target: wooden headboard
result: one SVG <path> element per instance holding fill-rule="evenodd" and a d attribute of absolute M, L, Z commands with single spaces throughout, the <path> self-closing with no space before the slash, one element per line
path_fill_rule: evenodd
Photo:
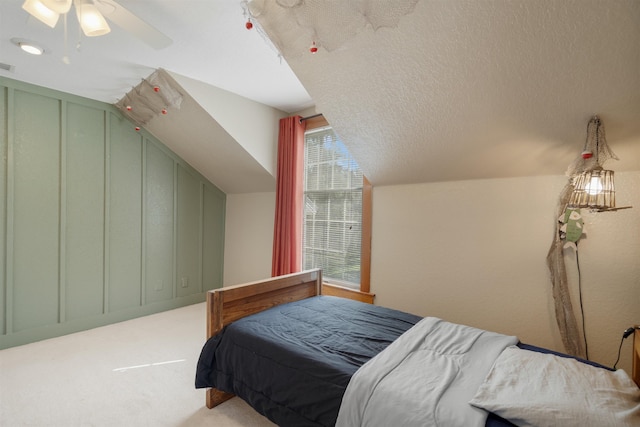
<path fill-rule="evenodd" d="M 636 326 L 635 328 L 633 346 L 632 369 L 632 377 L 636 384 L 640 387 L 640 326 Z"/>
<path fill-rule="evenodd" d="M 223 327 L 236 320 L 281 304 L 300 300 L 321 294 L 322 285 L 322 273 L 320 269 L 314 269 L 301 272 L 213 290 L 207 293 L 207 339 L 219 332 Z M 233 397 L 235 395 L 212 388 L 206 390 L 206 407 L 211 408 Z"/>
<path fill-rule="evenodd" d="M 207 338 L 216 334 L 226 325 L 236 320 L 281 304 L 300 300 L 321 294 L 322 274 L 320 268 L 297 273 L 271 278 L 249 283 L 212 290 L 207 293 Z"/>
<path fill-rule="evenodd" d="M 207 292 L 207 325 L 206 329 L 207 339 L 218 333 L 227 325 L 234 321 L 249 315 L 254 314 L 281 304 L 300 300 L 322 294 L 336 296 L 353 299 L 368 303 L 373 303 L 374 294 L 323 283 L 321 269 L 313 269 L 234 286 L 225 287 Z M 233 395 L 213 388 L 207 389 L 206 400 L 207 407 L 211 408 L 233 397 Z"/>
<path fill-rule="evenodd" d="M 217 333 L 226 325 L 245 316 L 256 313 L 280 304 L 291 302 L 322 294 L 352 299 L 372 304 L 375 296 L 374 294 L 330 284 L 323 283 L 321 269 L 313 269 L 243 284 L 212 290 L 207 293 L 207 339 Z"/>

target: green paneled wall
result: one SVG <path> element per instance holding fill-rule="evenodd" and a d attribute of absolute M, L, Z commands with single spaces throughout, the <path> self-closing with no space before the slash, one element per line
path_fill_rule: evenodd
<path fill-rule="evenodd" d="M 143 294 L 147 301 L 159 301 L 174 298 L 175 263 L 174 261 L 175 241 L 174 237 L 175 231 L 174 195 L 175 191 L 174 162 L 160 150 L 152 146 L 147 146 L 146 155 L 146 184 L 144 203 L 144 223 L 145 234 L 144 251 L 147 268 L 144 280 L 146 290 Z"/>
<path fill-rule="evenodd" d="M 201 199 L 200 183 L 194 176 L 182 167 L 178 167 L 178 201 L 177 242 L 178 254 L 177 259 L 178 285 L 177 292 L 179 296 L 189 295 L 198 291 L 198 285 L 202 279 L 201 268 L 202 264 L 197 254 L 201 251 L 202 245 L 200 237 L 201 233 L 202 222 L 198 213 L 201 209 L 200 203 Z"/>
<path fill-rule="evenodd" d="M 0 274 L 0 349 L 60 335 L 202 301 L 206 291 L 222 286 L 225 195 L 167 148 L 143 131 L 139 132 L 110 105 L 2 78 L 0 82 Z"/>
<path fill-rule="evenodd" d="M 104 306 L 104 236 L 105 220 L 104 216 L 105 200 L 104 184 L 105 180 L 105 111 L 73 104 L 67 104 L 66 137 L 63 141 L 63 155 L 61 180 L 62 184 L 61 200 L 66 201 L 63 205 L 64 230 L 61 234 L 64 240 L 62 247 L 65 263 L 61 275 L 61 282 L 67 285 L 62 288 L 65 295 L 62 313 L 66 314 L 65 319 L 72 319 L 101 314 Z"/>
<path fill-rule="evenodd" d="M 7 266 L 13 272 L 12 291 L 13 300 L 7 302 L 12 306 L 7 321 L 13 333 L 57 323 L 61 316 L 60 308 L 61 290 L 59 282 L 60 272 L 60 180 L 61 100 L 20 90 L 15 90 L 13 100 L 13 108 L 8 108 L 8 122 L 13 122 L 13 140 L 7 140 L 11 147 L 7 170 L 13 181 L 13 200 L 9 200 L 7 210 L 13 211 L 13 223 L 6 226 L 14 231 L 12 246 L 6 249 L 13 252 L 13 263 Z"/>
<path fill-rule="evenodd" d="M 142 255 L 142 158 L 142 140 L 135 130 L 127 127 L 125 119 L 117 120 L 112 114 L 110 124 L 109 158 L 108 201 L 108 245 L 108 278 L 109 287 L 106 300 L 109 311 L 121 310 L 141 305 Z"/>
<path fill-rule="evenodd" d="M 220 279 L 219 274 L 223 269 L 223 260 L 224 244 L 219 243 L 224 241 L 224 222 L 217 221 L 215 217 L 210 215 L 203 218 L 202 235 L 202 244 L 203 260 L 207 260 L 202 267 L 202 272 L 203 276 L 202 280 L 204 289 L 206 291 L 218 288 Z M 225 199 L 220 197 L 215 190 L 207 186 L 203 186 L 203 199 L 205 212 L 226 212 L 225 203 Z"/>

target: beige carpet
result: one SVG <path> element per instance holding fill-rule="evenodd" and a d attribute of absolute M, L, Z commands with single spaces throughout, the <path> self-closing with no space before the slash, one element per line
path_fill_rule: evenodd
<path fill-rule="evenodd" d="M 205 392 L 194 388 L 195 365 L 205 338 L 205 305 L 203 303 L 66 336 L 0 351 L 0 427 L 32 426 L 61 427 L 89 426 L 106 427 L 178 426 L 255 427 L 274 426 L 237 397 L 211 410 L 204 406 Z"/>

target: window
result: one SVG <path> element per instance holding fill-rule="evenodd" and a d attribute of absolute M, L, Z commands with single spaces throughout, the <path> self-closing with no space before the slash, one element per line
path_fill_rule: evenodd
<path fill-rule="evenodd" d="M 322 268 L 325 281 L 369 292 L 369 252 L 370 230 L 363 231 L 363 222 L 369 225 L 370 207 L 362 209 L 370 200 L 370 188 L 359 167 L 342 142 L 329 125 L 309 130 L 305 133 L 305 168 L 303 246 L 303 269 Z"/>

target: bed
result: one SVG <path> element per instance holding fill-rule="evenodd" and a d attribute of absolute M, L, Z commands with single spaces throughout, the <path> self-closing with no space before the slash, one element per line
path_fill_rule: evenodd
<path fill-rule="evenodd" d="M 601 425 L 640 425 L 640 390 L 623 371 L 613 371 L 587 361 L 577 361 L 564 355 L 520 343 L 516 338 L 449 323 L 441 319 L 426 318 L 362 302 L 371 302 L 373 296 L 323 284 L 320 269 L 210 291 L 207 297 L 207 338 L 196 371 L 196 388 L 206 388 L 206 404 L 209 409 L 237 395 L 270 420 L 281 426 L 324 426 L 387 425 L 392 421 L 400 425 L 484 425 L 488 426 L 539 425 L 546 418 L 563 419 L 563 425 L 580 425 L 596 416 L 604 416 Z M 591 400 L 589 404 L 579 401 L 576 408 L 554 407 L 567 390 L 550 393 L 548 381 L 538 385 L 534 383 L 541 369 L 562 369 L 550 376 L 562 378 L 568 368 L 571 380 L 585 377 L 580 370 L 589 369 L 589 380 L 604 381 L 616 397 L 591 392 L 602 387 L 578 382 L 575 387 L 590 393 L 576 393 Z M 634 381 L 640 382 L 637 366 L 640 339 L 636 330 L 634 349 Z M 525 370 L 533 375 L 526 381 L 512 381 Z"/>

